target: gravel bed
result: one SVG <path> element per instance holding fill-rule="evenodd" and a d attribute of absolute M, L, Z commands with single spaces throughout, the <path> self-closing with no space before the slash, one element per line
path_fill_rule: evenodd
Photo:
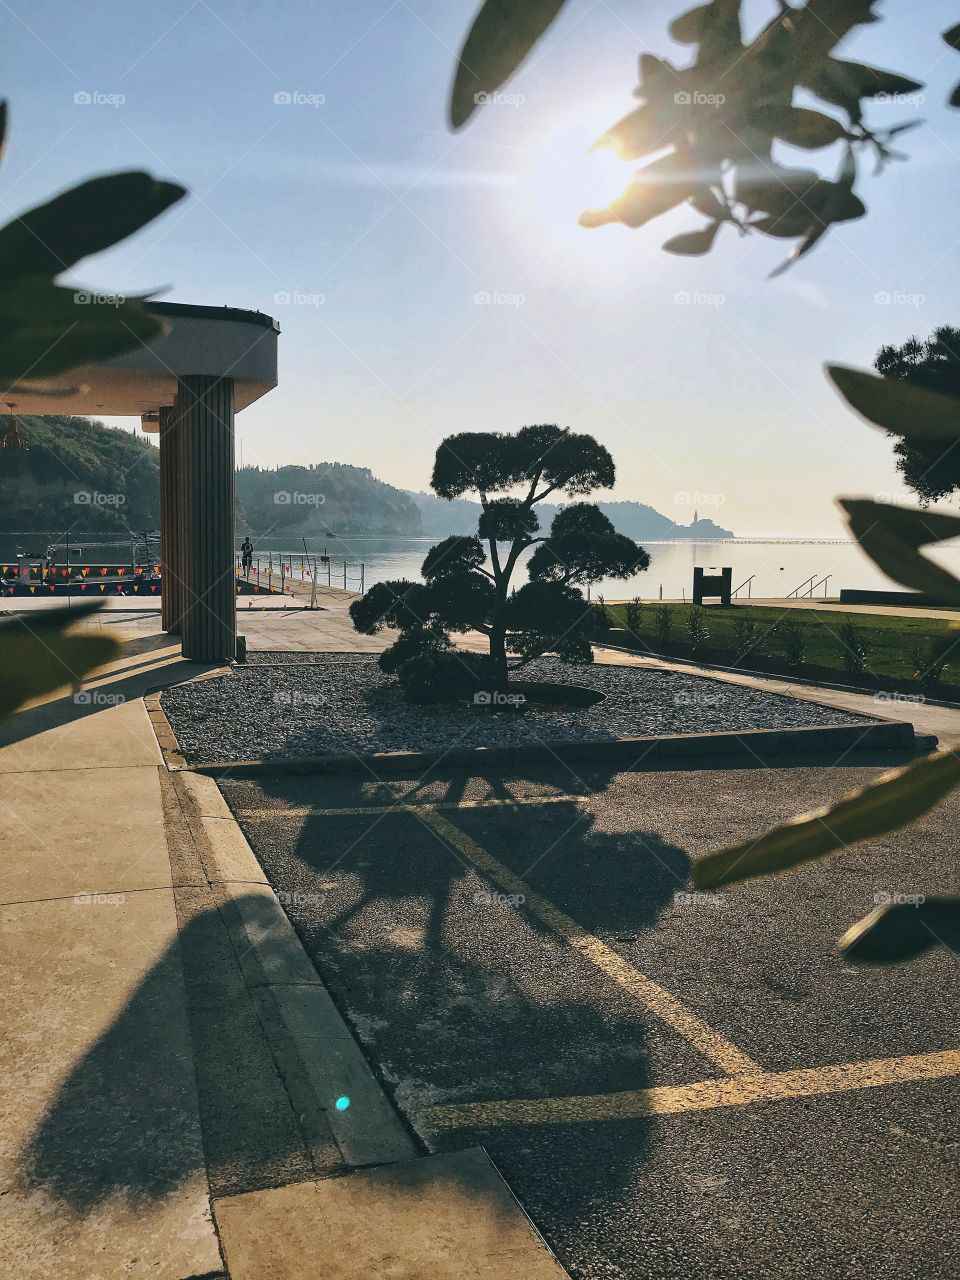
<path fill-rule="evenodd" d="M 188 760 L 194 763 L 264 758 L 292 758 L 330 754 L 518 745 L 540 741 L 580 741 L 701 732 L 791 728 L 870 722 L 866 717 L 730 683 L 668 671 L 608 665 L 575 666 L 545 657 L 524 670 L 524 678 L 578 684 L 603 691 L 605 700 L 587 708 L 529 705 L 521 715 L 512 710 L 493 712 L 463 704 L 416 708 L 404 702 L 395 678 L 381 673 L 374 654 L 300 654 L 297 661 L 275 666 L 259 661 L 234 668 L 225 676 L 176 686 L 162 694 L 161 703 Z"/>

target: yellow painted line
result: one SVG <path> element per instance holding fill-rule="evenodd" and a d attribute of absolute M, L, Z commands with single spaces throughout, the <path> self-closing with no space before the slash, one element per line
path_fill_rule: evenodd
<path fill-rule="evenodd" d="M 344 807 L 320 807 L 304 806 L 270 809 L 258 808 L 237 810 L 238 815 L 247 818 L 366 816 L 378 816 L 390 811 L 399 813 L 411 810 L 419 814 L 429 810 L 457 811 L 462 809 L 507 808 L 564 803 L 577 803 L 591 799 L 588 795 L 575 794 L 509 799 L 490 799 L 454 802 L 428 802 L 421 804 L 408 803 L 402 797 L 392 802 L 386 800 L 379 805 Z"/>
<path fill-rule="evenodd" d="M 880 1059 L 775 1073 L 763 1073 L 707 1080 L 691 1084 L 593 1096 L 515 1100 L 441 1105 L 428 1108 L 422 1117 L 434 1130 L 526 1124 L 577 1124 L 745 1106 L 960 1076 L 960 1049 L 906 1057 Z"/>
<path fill-rule="evenodd" d="M 421 818 L 443 837 L 450 845 L 508 893 L 522 895 L 527 909 L 624 990 L 637 998 L 652 1012 L 669 1025 L 710 1060 L 732 1075 L 761 1072 L 759 1065 L 689 1011 L 669 993 L 625 961 L 619 954 L 530 888 L 526 883 L 434 809 L 419 810 Z"/>

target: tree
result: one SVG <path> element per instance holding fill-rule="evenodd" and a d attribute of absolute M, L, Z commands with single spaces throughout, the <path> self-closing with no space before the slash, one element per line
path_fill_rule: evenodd
<path fill-rule="evenodd" d="M 350 610 L 355 628 L 370 635 L 389 625 L 401 631 L 398 641 L 381 656 L 381 668 L 397 672 L 409 696 L 415 689 L 418 700 L 450 696 L 460 688 L 478 688 L 486 677 L 497 691 L 506 691 L 511 672 L 549 651 L 574 662 L 592 662 L 591 639 L 598 621 L 581 588 L 608 577 L 626 578 L 650 565 L 647 551 L 619 532 L 596 506 L 581 501 L 562 508 L 553 519 L 548 536 L 540 536 L 536 505 L 558 491 L 572 498 L 614 485 L 615 467 L 609 452 L 590 436 L 551 425 L 535 425 L 513 434 L 490 432 L 456 434 L 443 441 L 437 452 L 430 486 L 438 496 L 449 500 L 477 492 L 482 507 L 476 536 L 451 535 L 429 550 L 422 567 L 423 582 L 397 581 L 375 584 Z M 483 670 L 466 656 L 451 653 L 450 633 L 462 633 L 476 629 L 489 639 L 489 658 Z M 529 581 L 516 589 L 513 577 L 523 553 L 536 546 L 527 566 Z"/>
<path fill-rule="evenodd" d="M 874 366 L 883 376 L 949 395 L 960 396 L 960 329 L 941 325 L 925 342 L 913 336 L 900 347 L 886 345 L 879 351 Z M 903 474 L 906 484 L 927 504 L 954 493 L 960 486 L 960 444 L 958 440 L 910 438 L 891 432 L 897 442 L 894 447 L 898 470 Z"/>

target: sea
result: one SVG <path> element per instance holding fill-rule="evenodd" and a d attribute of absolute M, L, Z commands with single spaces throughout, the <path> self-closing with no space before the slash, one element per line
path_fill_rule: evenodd
<path fill-rule="evenodd" d="M 677 600 L 690 599 L 695 566 L 711 572 L 730 566 L 738 597 L 783 598 L 791 596 L 836 597 L 842 589 L 898 588 L 851 540 L 808 538 L 741 538 L 712 541 L 644 541 L 651 558 L 650 568 L 627 580 L 605 581 L 593 586 L 591 594 L 611 601 L 635 598 Z M 330 582 L 356 591 L 386 579 L 419 578 L 421 562 L 438 537 L 369 537 L 307 539 L 307 550 L 314 555 L 325 553 L 330 557 Z M 71 533 L 71 561 L 124 562 L 130 559 L 131 540 Z M 0 562 L 14 562 L 17 548 L 41 554 L 57 533 L 34 532 L 21 534 L 0 534 Z M 290 535 L 253 542 L 258 557 L 300 556 L 305 548 Z M 948 544 L 929 554 L 960 577 L 960 546 Z M 56 558 L 61 565 L 67 562 L 62 550 Z M 526 580 L 520 568 L 518 582 Z"/>

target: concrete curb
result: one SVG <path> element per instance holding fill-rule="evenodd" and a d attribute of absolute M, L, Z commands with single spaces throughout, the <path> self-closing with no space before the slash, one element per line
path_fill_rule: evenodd
<path fill-rule="evenodd" d="M 353 1168 L 415 1159 L 421 1154 L 371 1070 L 295 932 L 276 894 L 267 882 L 255 856 L 213 779 L 181 770 L 177 779 L 187 821 L 191 824 L 209 884 L 219 892 L 220 906 L 247 986 L 258 1009 L 266 1036 L 285 1082 L 294 1082 L 302 1120 L 311 1128 L 329 1128 L 346 1165 Z M 350 1106 L 339 1111 L 336 1102 L 347 1097 Z M 316 1112 L 312 1125 L 304 1108 Z"/>
<path fill-rule="evenodd" d="M 210 777 L 255 778 L 260 776 L 362 772 L 380 776 L 418 772 L 440 765 L 453 768 L 527 767 L 569 762 L 609 762 L 640 769 L 680 760 L 746 757 L 759 760 L 810 754 L 842 755 L 851 750 L 912 750 L 917 744 L 912 723 L 878 720 L 873 723 L 731 733 L 722 732 L 661 737 L 652 736 L 587 742 L 573 742 L 418 752 L 394 752 L 215 762 L 188 766 L 193 772 Z"/>

